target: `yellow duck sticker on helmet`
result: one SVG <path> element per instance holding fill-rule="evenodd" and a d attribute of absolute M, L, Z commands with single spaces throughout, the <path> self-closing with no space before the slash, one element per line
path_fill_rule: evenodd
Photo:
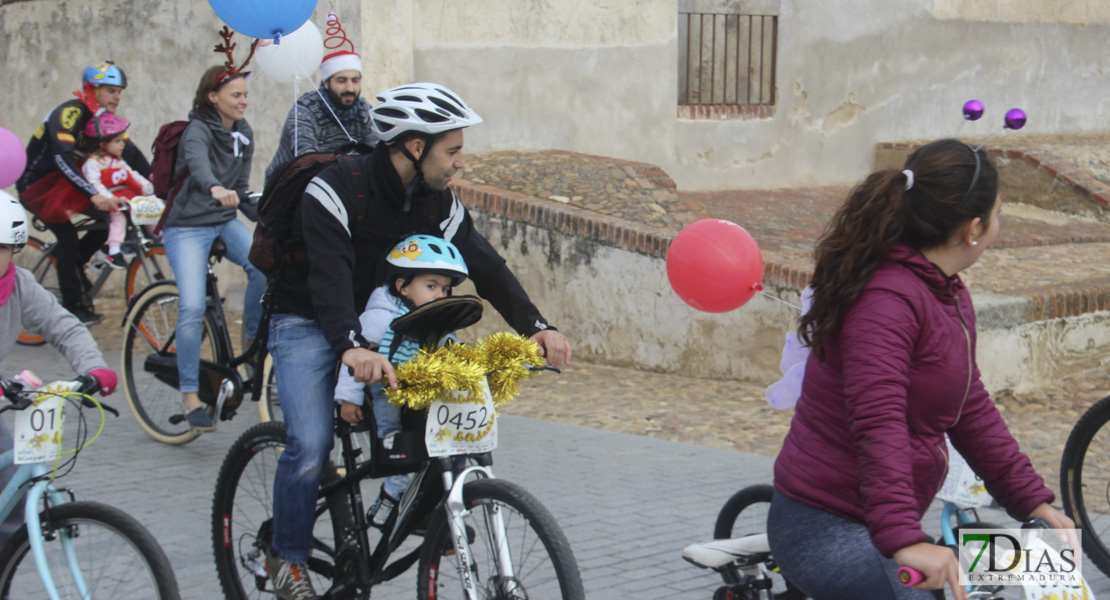
<path fill-rule="evenodd" d="M 414 260 L 424 253 L 418 244 L 414 241 L 410 241 L 408 245 L 403 247 L 399 246 L 393 249 L 390 254 L 390 258 L 397 259 L 403 257 Z"/>

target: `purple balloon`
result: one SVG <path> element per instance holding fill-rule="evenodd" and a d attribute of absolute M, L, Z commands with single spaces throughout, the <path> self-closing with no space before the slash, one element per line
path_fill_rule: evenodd
<path fill-rule="evenodd" d="M 984 111 L 984 106 L 980 101 L 972 99 L 965 103 L 963 107 L 963 113 L 965 120 L 970 120 L 974 121 L 979 119 L 982 115 Z"/>
<path fill-rule="evenodd" d="M 21 175 L 25 169 L 27 156 L 23 145 L 18 136 L 6 128 L 0 127 L 0 188 L 5 188 L 13 184 Z"/>
<path fill-rule="evenodd" d="M 1026 112 L 1019 108 L 1009 109 L 1005 115 L 1004 124 L 1004 128 L 1016 130 L 1020 129 L 1025 125 L 1027 118 Z"/>

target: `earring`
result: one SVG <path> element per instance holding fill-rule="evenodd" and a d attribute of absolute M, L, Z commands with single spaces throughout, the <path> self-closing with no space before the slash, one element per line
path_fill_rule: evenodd
<path fill-rule="evenodd" d="M 978 241 L 972 241 L 971 244 L 972 246 L 976 246 L 978 245 Z"/>

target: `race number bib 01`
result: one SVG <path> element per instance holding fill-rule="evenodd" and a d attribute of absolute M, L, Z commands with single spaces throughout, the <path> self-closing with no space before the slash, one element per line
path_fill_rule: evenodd
<path fill-rule="evenodd" d="M 14 436 L 14 460 L 15 464 L 35 463 L 53 461 L 57 458 L 60 447 L 63 416 L 62 412 L 63 398 L 52 394 L 41 394 L 34 404 L 26 409 L 16 412 Z"/>
<path fill-rule="evenodd" d="M 478 398 L 469 398 L 462 392 L 451 392 L 444 398 L 434 401 L 428 409 L 427 426 L 425 440 L 429 456 L 438 457 L 462 454 L 473 454 L 491 451 L 497 447 L 496 413 L 494 409 L 493 400 L 487 383 L 482 381 L 482 396 Z"/>

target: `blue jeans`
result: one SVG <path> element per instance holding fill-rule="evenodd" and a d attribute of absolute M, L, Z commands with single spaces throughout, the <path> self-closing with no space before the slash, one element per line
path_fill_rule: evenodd
<path fill-rule="evenodd" d="M 266 276 L 249 263 L 248 256 L 254 235 L 240 222 L 234 219 L 223 224 L 207 226 L 164 227 L 163 241 L 179 292 L 179 306 L 176 333 L 177 360 L 180 382 L 179 390 L 183 393 L 194 393 L 198 391 L 199 366 L 203 318 L 206 306 L 206 290 L 207 262 L 211 246 L 218 238 L 227 246 L 226 258 L 243 268 L 249 278 L 244 301 L 244 330 L 248 339 L 254 339 L 261 318 L 262 310 L 260 301 L 266 286 Z"/>
<path fill-rule="evenodd" d="M 933 600 L 933 594 L 928 591 L 918 591 L 902 586 L 897 579 L 898 563 L 881 555 L 872 542 L 866 525 L 848 520 L 828 512 L 794 500 L 776 491 L 767 517 L 767 531 L 773 557 L 785 577 L 815 600 Z"/>
<path fill-rule="evenodd" d="M 380 383 L 369 386 L 372 403 L 373 414 L 375 419 L 377 436 L 381 440 L 385 440 L 388 434 L 402 431 L 402 407 L 389 402 Z M 406 473 L 387 477 L 383 483 L 382 488 L 392 499 L 398 500 L 411 483 L 412 475 Z"/>
<path fill-rule="evenodd" d="M 316 501 L 323 468 L 333 447 L 334 437 L 336 366 L 338 359 L 317 321 L 290 314 L 275 314 L 271 317 L 268 347 L 274 361 L 274 371 L 287 431 L 287 445 L 278 462 L 274 481 L 273 524 L 274 531 L 272 550 L 289 562 L 306 563 L 310 550 Z"/>

